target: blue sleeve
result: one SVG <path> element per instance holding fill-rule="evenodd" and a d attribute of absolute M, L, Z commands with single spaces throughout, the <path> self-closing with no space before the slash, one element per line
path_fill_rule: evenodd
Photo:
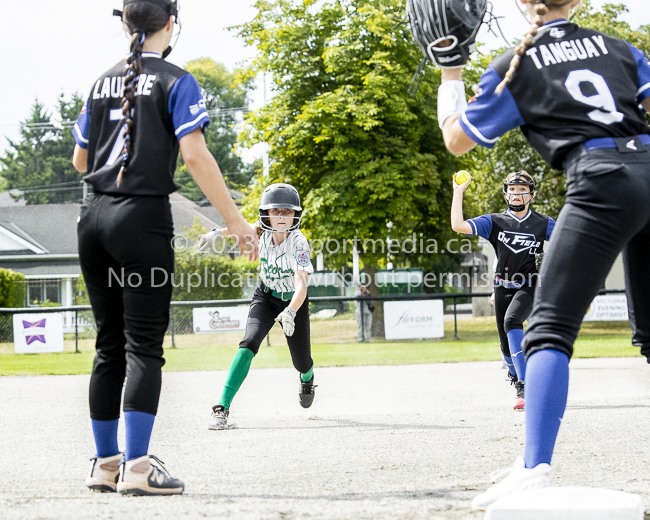
<path fill-rule="evenodd" d="M 72 134 L 74 139 L 76 143 L 80 148 L 84 149 L 88 149 L 88 141 L 90 122 L 90 116 L 87 111 L 87 103 L 84 103 L 78 119 L 74 126 L 72 130 Z"/>
<path fill-rule="evenodd" d="M 476 96 L 458 120 L 465 133 L 473 140 L 479 144 L 489 148 L 493 147 L 497 140 L 508 131 L 525 124 L 512 95 L 507 86 L 500 95 L 494 91 L 502 79 L 490 64 L 481 78 Z"/>
<path fill-rule="evenodd" d="M 209 123 L 209 118 L 200 88 L 194 76 L 190 74 L 185 74 L 176 81 L 170 93 L 168 111 L 172 119 L 176 136 L 179 140 L 184 136 L 192 132 L 198 128 L 204 129 Z"/>
<path fill-rule="evenodd" d="M 547 228 L 546 239 L 547 241 L 551 239 L 550 238 L 551 236 L 555 226 L 555 222 L 553 218 L 549 217 L 549 220 Z"/>
<path fill-rule="evenodd" d="M 489 239 L 492 229 L 493 225 L 491 215 L 483 215 L 478 217 L 468 220 L 472 228 L 472 234 L 468 236 L 478 235 L 485 239 Z"/>
<path fill-rule="evenodd" d="M 638 70 L 638 77 L 639 79 L 637 95 L 637 101 L 640 103 L 650 96 L 650 64 L 644 53 L 628 43 L 636 62 Z"/>

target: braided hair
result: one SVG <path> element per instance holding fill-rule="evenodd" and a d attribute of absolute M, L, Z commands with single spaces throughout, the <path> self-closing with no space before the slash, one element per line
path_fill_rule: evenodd
<path fill-rule="evenodd" d="M 572 0 L 526 0 L 530 3 L 535 2 L 535 16 L 532 21 L 532 24 L 528 33 L 520 43 L 515 48 L 515 54 L 510 62 L 510 66 L 503 79 L 496 89 L 496 93 L 500 94 L 511 81 L 513 76 L 520 64 L 522 58 L 525 53 L 532 44 L 533 38 L 537 35 L 538 31 L 544 24 L 544 18 L 549 12 L 549 8 L 560 8 L 570 4 Z"/>
<path fill-rule="evenodd" d="M 169 13 L 161 7 L 148 1 L 137 1 L 125 5 L 123 13 L 123 21 L 125 28 L 131 36 L 130 53 L 126 61 L 125 74 L 123 84 L 123 96 L 121 102 L 123 117 L 121 123 L 124 130 L 124 145 L 122 151 L 122 165 L 116 181 L 118 187 L 122 184 L 124 175 L 127 169 L 132 147 L 135 131 L 134 111 L 136 100 L 136 93 L 142 69 L 142 51 L 146 36 L 157 32 L 165 27 L 169 19 Z"/>

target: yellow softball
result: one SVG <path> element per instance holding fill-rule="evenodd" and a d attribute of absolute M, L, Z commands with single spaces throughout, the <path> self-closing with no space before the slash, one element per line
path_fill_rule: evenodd
<path fill-rule="evenodd" d="M 465 182 L 470 178 L 470 175 L 468 171 L 464 170 L 461 170 L 455 174 L 454 177 L 455 182 L 459 185 L 463 184 Z"/>

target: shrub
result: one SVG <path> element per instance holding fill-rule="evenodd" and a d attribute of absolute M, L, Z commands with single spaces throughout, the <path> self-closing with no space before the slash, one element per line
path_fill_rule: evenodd
<path fill-rule="evenodd" d="M 0 307 L 10 308 L 23 307 L 25 303 L 26 293 L 26 286 L 24 282 L 25 279 L 23 274 L 4 268 L 0 268 Z M 4 342 L 13 341 L 13 319 L 11 314 L 0 314 L 0 341 Z"/>

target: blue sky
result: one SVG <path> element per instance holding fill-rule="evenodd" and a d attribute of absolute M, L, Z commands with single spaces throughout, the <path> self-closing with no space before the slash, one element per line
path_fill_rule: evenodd
<path fill-rule="evenodd" d="M 4 100 L 0 116 L 0 136 L 18 137 L 18 122 L 27 117 L 36 97 L 50 110 L 54 110 L 59 94 L 77 92 L 86 97 L 94 79 L 126 53 L 129 44 L 117 18 L 112 17 L 112 9 L 121 7 L 121 0 L 21 0 L 17 2 L 3 2 L 3 29 L 0 33 L 0 43 L 4 51 L 2 61 L 6 76 L 0 84 L 0 97 Z M 224 63 L 230 68 L 236 67 L 254 55 L 254 49 L 246 47 L 233 31 L 226 31 L 227 27 L 240 24 L 252 18 L 255 13 L 252 0 L 181 0 L 182 35 L 168 60 L 180 66 L 193 59 L 207 57 Z M 526 32 L 528 24 L 515 8 L 515 0 L 493 0 L 496 15 L 506 16 L 501 25 L 507 38 L 515 40 Z M 647 0 L 627 0 L 626 4 L 631 12 L 624 18 L 634 27 L 650 23 L 650 10 L 647 6 Z M 491 48 L 502 46 L 502 40 L 492 37 L 483 26 L 477 38 Z M 259 88 L 253 97 L 253 108 L 262 105 L 262 92 Z M 604 4 L 604 0 L 592 0 L 595 7 Z M 0 151 L 6 147 L 6 141 L 3 137 L 0 141 Z"/>

